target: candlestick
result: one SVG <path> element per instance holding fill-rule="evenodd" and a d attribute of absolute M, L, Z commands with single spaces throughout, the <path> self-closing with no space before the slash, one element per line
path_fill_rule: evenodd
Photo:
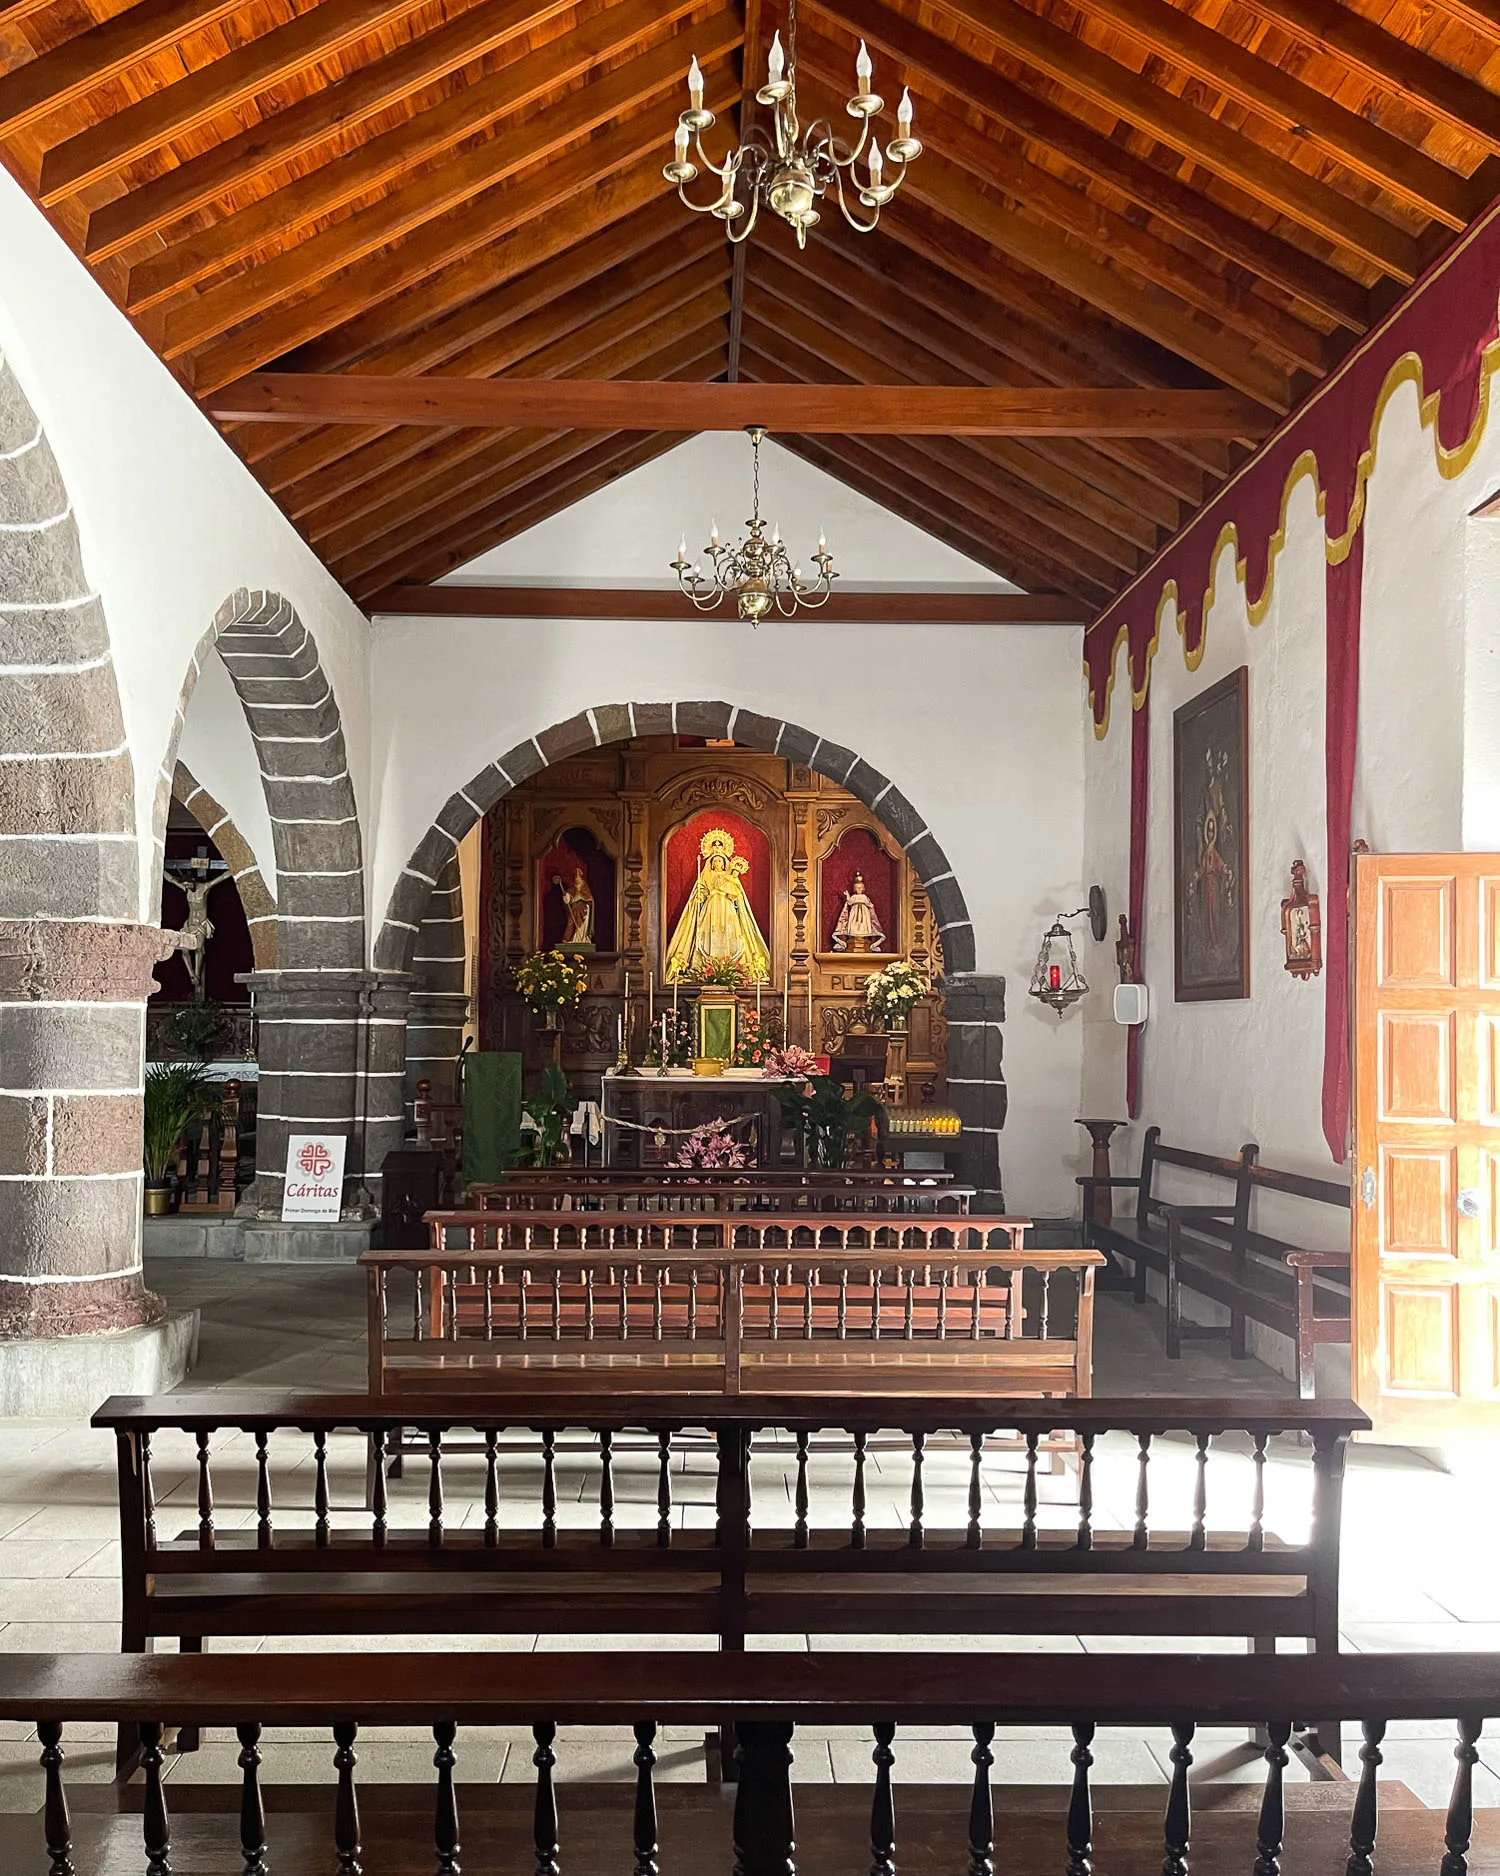
<path fill-rule="evenodd" d="M 654 971 L 648 971 L 648 1030 L 654 1023 Z"/>
<path fill-rule="evenodd" d="M 678 1011 L 678 1001 L 680 985 L 680 979 L 674 979 L 673 986 L 673 999 L 672 1012 L 675 1027 Z"/>
<path fill-rule="evenodd" d="M 756 1009 L 757 1019 L 759 1020 L 761 1013 L 762 985 L 761 980 L 757 978 L 756 985 Z"/>
<path fill-rule="evenodd" d="M 790 1041 L 789 1032 L 789 994 L 790 974 L 788 969 L 784 977 L 783 1006 L 782 1039 L 783 1047 L 789 1046 Z"/>
<path fill-rule="evenodd" d="M 808 1048 L 810 1053 L 815 1053 L 814 1040 L 813 984 L 811 974 L 809 972 L 807 991 L 808 1041 Z"/>

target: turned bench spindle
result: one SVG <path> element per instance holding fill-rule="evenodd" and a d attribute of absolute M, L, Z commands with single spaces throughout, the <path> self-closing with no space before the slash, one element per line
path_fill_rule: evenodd
<path fill-rule="evenodd" d="M 145 1547 L 148 1551 L 155 1551 L 157 1546 L 156 1510 L 151 1466 L 150 1433 L 143 1428 L 138 1437 L 139 1468 L 144 1517 Z"/>
<path fill-rule="evenodd" d="M 970 1434 L 970 1474 L 966 1536 L 966 1548 L 973 1550 L 981 1549 L 983 1543 L 982 1520 L 983 1501 L 982 1492 L 982 1472 L 984 1437 L 982 1431 Z"/>
<path fill-rule="evenodd" d="M 1149 1548 L 1149 1496 L 1148 1475 L 1152 1434 L 1142 1432 L 1138 1437 L 1137 1483 L 1135 1501 L 1135 1522 L 1132 1547 L 1136 1550 L 1143 1551 Z"/>
<path fill-rule="evenodd" d="M 1020 1544 L 1021 1549 L 1032 1550 L 1037 1549 L 1037 1470 L 1039 1435 L 1032 1430 L 1025 1435 L 1026 1455 L 1026 1469 L 1023 1493 L 1023 1526 Z"/>
<path fill-rule="evenodd" d="M 556 1758 L 554 1747 L 557 1729 L 554 1722 L 538 1722 L 531 1728 L 536 1747 L 531 1759 L 537 1773 L 533 1820 L 533 1840 L 535 1855 L 535 1876 L 561 1876 L 560 1851 L 558 1836 L 558 1815 L 553 1774 Z"/>
<path fill-rule="evenodd" d="M 599 1444 L 601 1468 L 599 1497 L 600 1517 L 600 1542 L 603 1547 L 612 1547 L 615 1540 L 614 1520 L 613 1516 L 615 1501 L 613 1477 L 613 1433 L 605 1429 L 599 1433 Z"/>
<path fill-rule="evenodd" d="M 1286 1749 L 1291 1731 L 1290 1721 L 1275 1721 L 1267 1725 L 1267 1743 L 1264 1754 L 1267 1772 L 1258 1818 L 1257 1837 L 1257 1854 L 1253 1868 L 1253 1876 L 1280 1876 L 1285 1830 L 1284 1770 L 1290 1759 Z"/>
<path fill-rule="evenodd" d="M 894 1759 L 892 1744 L 897 1729 L 893 1722 L 876 1722 L 873 1727 L 875 1743 L 872 1755 L 876 1776 L 872 1802 L 870 1832 L 872 1857 L 869 1876 L 896 1876 L 894 1806 L 891 1775 Z"/>
<path fill-rule="evenodd" d="M 908 1539 L 909 1546 L 920 1549 L 926 1544 L 923 1520 L 925 1507 L 923 1470 L 926 1436 L 923 1432 L 914 1432 L 911 1436 L 912 1450 L 912 1475 L 910 1495 L 911 1514 Z"/>
<path fill-rule="evenodd" d="M 158 1722 L 143 1722 L 140 1727 L 141 1761 L 146 1776 L 143 1806 L 143 1844 L 146 1854 L 147 1876 L 172 1876 L 170 1860 L 170 1824 L 163 1786 L 162 1725 Z"/>
<path fill-rule="evenodd" d="M 1254 1435 L 1253 1465 L 1254 1469 L 1254 1481 L 1251 1518 L 1246 1543 L 1247 1551 L 1258 1553 L 1264 1551 L 1265 1472 L 1268 1436 L 1262 1432 Z"/>
<path fill-rule="evenodd" d="M 1076 1547 L 1083 1551 L 1092 1550 L 1094 1541 L 1092 1525 L 1093 1505 L 1093 1472 L 1095 1433 L 1087 1432 L 1080 1436 L 1079 1486 L 1078 1493 L 1079 1514 Z"/>
<path fill-rule="evenodd" d="M 658 1434 L 657 1544 L 659 1548 L 670 1548 L 673 1504 L 671 1486 L 671 1435 L 664 1430 Z"/>
<path fill-rule="evenodd" d="M 354 1776 L 357 1759 L 355 1749 L 358 1727 L 354 1722 L 335 1722 L 332 1730 L 336 1748 L 334 1758 L 337 1780 L 335 1807 L 334 1840 L 339 1876 L 363 1876 L 359 1812 Z"/>
<path fill-rule="evenodd" d="M 237 1762 L 242 1774 L 240 1817 L 240 1843 L 245 1876 L 263 1876 L 267 1868 L 266 1819 L 264 1798 L 260 1783 L 261 1752 L 260 1748 L 261 1726 L 254 1721 L 236 1725 L 236 1734 L 240 1747 Z"/>
<path fill-rule="evenodd" d="M 967 1876 L 995 1876 L 994 1816 L 990 1774 L 994 1761 L 992 1747 L 995 1731 L 994 1722 L 978 1722 L 971 1729 L 975 1743 L 970 1756 L 975 1768 L 968 1821 L 969 1859 Z"/>
<path fill-rule="evenodd" d="M 444 1495 L 442 1475 L 442 1437 L 440 1428 L 432 1427 L 428 1432 L 430 1475 L 428 1499 L 429 1521 L 428 1532 L 429 1544 L 439 1548 L 444 1540 Z"/>
<path fill-rule="evenodd" d="M 1196 1551 L 1206 1550 L 1207 1475 L 1208 1457 L 1211 1434 L 1201 1431 L 1196 1436 L 1195 1476 L 1192 1525 L 1189 1540 L 1189 1549 Z"/>
<path fill-rule="evenodd" d="M 272 1512 L 272 1498 L 268 1454 L 269 1428 L 257 1425 L 254 1432 L 257 1478 L 256 1487 L 257 1547 L 263 1549 L 271 1547 L 273 1537 Z"/>
<path fill-rule="evenodd" d="M 658 1758 L 653 1749 L 657 1730 L 655 1721 L 635 1722 L 633 1729 L 636 1745 L 632 1760 L 636 1768 L 636 1785 L 633 1812 L 633 1843 L 635 1858 L 633 1876 L 659 1876 L 658 1815 L 653 1773 Z"/>
<path fill-rule="evenodd" d="M 1089 1774 L 1095 1758 L 1091 1749 L 1096 1730 L 1094 1722 L 1075 1722 L 1071 1728 L 1074 1743 L 1070 1756 L 1074 1770 L 1066 1824 L 1067 1840 L 1066 1876 L 1092 1876 L 1092 1800 Z"/>
<path fill-rule="evenodd" d="M 329 1511 L 330 1503 L 327 1466 L 327 1430 L 319 1429 L 314 1432 L 315 1481 L 314 1485 L 315 1539 L 317 1547 L 326 1548 L 330 1541 Z"/>
<path fill-rule="evenodd" d="M 498 1429 L 491 1427 L 484 1432 L 485 1472 L 484 1501 L 484 1543 L 487 1548 L 495 1548 L 499 1542 L 498 1519 L 499 1497 L 498 1458 Z"/>
<path fill-rule="evenodd" d="M 1454 1750 L 1456 1770 L 1445 1822 L 1445 1854 L 1441 1862 L 1439 1876 L 1467 1876 L 1469 1851 L 1472 1834 L 1472 1773 L 1479 1756 L 1477 1744 L 1483 1725 L 1482 1719 L 1465 1715 L 1458 1720 L 1458 1740 Z"/>
<path fill-rule="evenodd" d="M 796 1433 L 796 1476 L 794 1498 L 795 1517 L 794 1548 L 807 1549 L 809 1541 L 808 1516 L 809 1506 L 808 1477 L 809 1433 L 803 1429 Z"/>
<path fill-rule="evenodd" d="M 459 1876 L 460 1865 L 458 1859 L 460 1850 L 459 1823 L 454 1782 L 456 1724 L 450 1721 L 435 1722 L 432 1729 L 435 1744 L 434 1765 L 438 1775 L 435 1801 L 434 1844 L 436 1855 L 436 1876 Z"/>
<path fill-rule="evenodd" d="M 198 1548 L 205 1550 L 215 1548 L 215 1530 L 213 1514 L 214 1504 L 210 1466 L 210 1432 L 206 1429 L 199 1429 L 196 1437 L 198 1474 L 197 1495 L 198 1525 Z"/>
<path fill-rule="evenodd" d="M 1171 1729 L 1174 1743 L 1170 1755 L 1173 1769 L 1164 1824 L 1164 1847 L 1163 1876 L 1188 1876 L 1187 1854 L 1190 1846 L 1191 1809 L 1188 1773 L 1194 1759 L 1190 1748 L 1196 1729 L 1193 1722 L 1173 1722 Z"/>
<path fill-rule="evenodd" d="M 1378 1832 L 1378 1770 L 1383 1761 L 1381 1745 L 1386 1729 L 1385 1721 L 1362 1721 L 1363 1744 L 1359 1754 L 1361 1769 L 1351 1818 L 1350 1835 L 1350 1853 L 1346 1866 L 1346 1876 L 1373 1876 L 1374 1866 L 1373 1856 Z"/>
<path fill-rule="evenodd" d="M 37 1729 L 41 1749 L 40 1760 L 45 1777 L 44 1820 L 44 1839 L 49 1861 L 49 1876 L 75 1876 L 71 1859 L 71 1825 L 61 1772 L 64 1756 L 61 1746 L 62 1726 L 55 1722 L 40 1722 Z"/>
<path fill-rule="evenodd" d="M 864 1431 L 856 1431 L 853 1436 L 854 1453 L 853 1458 L 854 1470 L 852 1500 L 851 1548 L 862 1551 L 866 1546 L 865 1514 L 867 1506 L 865 1478 L 867 1435 Z"/>
<path fill-rule="evenodd" d="M 556 1514 L 557 1506 L 555 1452 L 555 1433 L 549 1430 L 542 1433 L 543 1474 L 541 1507 L 542 1511 L 542 1543 L 544 1548 L 555 1548 L 557 1536 Z"/>

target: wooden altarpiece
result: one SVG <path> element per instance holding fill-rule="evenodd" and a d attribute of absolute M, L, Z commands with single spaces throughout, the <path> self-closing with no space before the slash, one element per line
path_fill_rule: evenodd
<path fill-rule="evenodd" d="M 513 968 L 543 940 L 545 881 L 539 864 L 571 829 L 583 829 L 614 868 L 615 905 L 597 914 L 601 936 L 613 931 L 613 945 L 588 957 L 588 994 L 564 1022 L 560 1057 L 573 1087 L 589 1091 L 615 1062 L 622 1015 L 626 1019 L 630 1053 L 638 1064 L 645 1054 L 649 981 L 658 1017 L 673 997 L 662 971 L 676 908 L 669 903 L 666 858 L 672 835 L 716 811 L 763 834 L 770 872 L 769 893 L 754 894 L 766 908 L 770 977 L 760 993 L 763 1012 L 779 1019 L 785 997 L 790 1041 L 838 1056 L 848 1033 L 864 1028 L 864 984 L 883 963 L 904 956 L 936 976 L 942 965 L 924 887 L 897 842 L 858 799 L 809 768 L 772 755 L 663 736 L 603 748 L 549 767 L 514 790 L 485 818 L 479 998 L 482 1046 L 523 1050 L 530 1075 L 552 1050 L 514 991 Z M 945 1098 L 946 1035 L 939 996 L 919 1003 L 892 1064 L 901 1066 L 903 1099 Z M 832 936 L 851 853 L 889 875 L 878 891 L 886 942 L 878 953 L 834 950 Z"/>

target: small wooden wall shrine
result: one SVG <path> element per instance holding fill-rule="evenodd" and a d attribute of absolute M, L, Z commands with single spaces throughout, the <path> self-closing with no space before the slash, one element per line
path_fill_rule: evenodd
<path fill-rule="evenodd" d="M 865 1029 L 864 982 L 882 964 L 903 956 L 935 976 L 942 965 L 925 890 L 896 840 L 858 799 L 812 770 L 774 756 L 691 738 L 660 737 L 613 745 L 548 768 L 512 791 L 485 817 L 482 845 L 478 1004 L 481 1047 L 523 1051 L 530 1080 L 552 1048 L 514 989 L 513 968 L 531 951 L 556 945 L 568 925 L 564 886 L 572 893 L 580 870 L 594 900 L 594 954 L 588 958 L 589 992 L 564 1021 L 561 1060 L 573 1089 L 589 1095 L 616 1059 L 620 1017 L 625 1014 L 631 1059 L 639 1066 L 647 1048 L 648 979 L 654 984 L 656 1014 L 671 1005 L 672 987 L 663 981 L 666 950 L 694 883 L 703 833 L 724 828 L 749 864 L 743 890 L 771 954 L 761 1009 L 778 1020 L 786 998 L 790 1041 L 831 1057 L 840 1053 L 845 1034 Z M 945 1100 L 946 1033 L 940 997 L 933 995 L 912 1012 L 905 1054 L 905 1101 Z M 838 917 L 857 874 L 885 937 L 878 952 L 840 949 Z"/>

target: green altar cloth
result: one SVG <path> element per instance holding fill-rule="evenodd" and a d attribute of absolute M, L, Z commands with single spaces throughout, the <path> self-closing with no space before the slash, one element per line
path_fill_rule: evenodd
<path fill-rule="evenodd" d="M 462 1097 L 464 1114 L 463 1173 L 465 1183 L 499 1181 L 516 1161 L 519 1152 L 522 1105 L 522 1056 L 515 1052 L 470 1052 L 464 1056 Z"/>

